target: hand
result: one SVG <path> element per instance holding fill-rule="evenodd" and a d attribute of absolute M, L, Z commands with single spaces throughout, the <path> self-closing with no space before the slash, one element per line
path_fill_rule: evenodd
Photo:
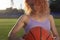
<path fill-rule="evenodd" d="M 51 37 L 55 40 L 60 40 L 60 38 L 58 37 Z"/>
<path fill-rule="evenodd" d="M 56 40 L 56 37 L 51 37 L 54 39 L 52 40 Z"/>
<path fill-rule="evenodd" d="M 59 36 L 58 38 L 57 36 L 56 40 L 60 40 Z"/>

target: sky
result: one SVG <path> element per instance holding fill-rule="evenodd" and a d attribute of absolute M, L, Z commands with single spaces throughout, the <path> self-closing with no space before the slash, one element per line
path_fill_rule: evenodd
<path fill-rule="evenodd" d="M 0 10 L 5 10 L 7 8 L 11 7 L 11 0 L 0 0 Z M 20 9 L 20 8 L 24 9 L 24 0 L 13 0 L 14 3 L 13 8 L 15 8 Z"/>
<path fill-rule="evenodd" d="M 22 8 L 23 10 L 24 6 L 24 0 L 14 0 L 14 7 L 13 5 L 14 8 L 17 7 L 17 9 Z"/>

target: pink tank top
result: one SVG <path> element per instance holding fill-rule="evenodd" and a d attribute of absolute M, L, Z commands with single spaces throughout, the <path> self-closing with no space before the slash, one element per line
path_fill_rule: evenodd
<path fill-rule="evenodd" d="M 34 20 L 30 17 L 29 23 L 27 25 L 24 30 L 25 30 L 26 34 L 31 28 L 37 27 L 35 26 L 39 26 L 47 30 L 48 31 L 50 31 L 50 20 L 49 22 L 48 18 L 44 21 L 43 22 L 39 22 L 35 20 Z"/>

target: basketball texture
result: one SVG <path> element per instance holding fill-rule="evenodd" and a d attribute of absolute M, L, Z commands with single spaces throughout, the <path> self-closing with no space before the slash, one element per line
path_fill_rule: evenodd
<path fill-rule="evenodd" d="M 23 39 L 28 40 L 53 40 L 52 37 L 48 31 L 42 28 L 37 26 L 37 27 L 31 29 L 28 33 L 23 36 Z"/>

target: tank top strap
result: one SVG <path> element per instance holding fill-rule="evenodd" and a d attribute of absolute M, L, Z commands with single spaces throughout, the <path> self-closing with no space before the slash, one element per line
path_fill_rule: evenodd
<path fill-rule="evenodd" d="M 29 19 L 29 21 L 32 21 L 32 17 L 28 15 L 27 15 Z"/>
<path fill-rule="evenodd" d="M 27 15 L 27 16 L 29 20 L 27 26 L 31 21 L 32 23 L 32 17 L 29 15 Z"/>

